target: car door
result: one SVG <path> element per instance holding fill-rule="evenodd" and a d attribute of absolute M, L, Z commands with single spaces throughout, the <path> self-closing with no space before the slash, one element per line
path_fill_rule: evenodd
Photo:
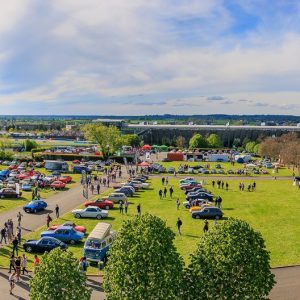
<path fill-rule="evenodd" d="M 44 252 L 48 250 L 48 244 L 49 240 L 48 239 L 45 239 L 41 240 L 38 244 L 38 248 L 37 250 L 41 252 Z"/>
<path fill-rule="evenodd" d="M 57 229 L 55 232 L 54 237 L 58 239 L 59 240 L 63 240 L 64 238 L 64 230 L 60 229 Z"/>
<path fill-rule="evenodd" d="M 88 207 L 85 212 L 85 215 L 83 216 L 91 218 L 95 217 L 95 215 L 96 209 L 92 207 Z"/>

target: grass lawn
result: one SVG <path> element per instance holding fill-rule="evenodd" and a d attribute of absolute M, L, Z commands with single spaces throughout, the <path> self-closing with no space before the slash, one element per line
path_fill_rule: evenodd
<path fill-rule="evenodd" d="M 171 162 L 158 162 L 162 165 L 168 170 L 168 168 L 173 167 L 177 170 L 178 170 L 179 166 L 182 165 L 186 164 L 192 167 L 198 165 L 204 166 L 208 164 L 210 164 L 210 170 L 215 169 L 216 164 L 220 164 L 226 173 L 227 173 L 229 169 L 234 171 L 240 169 L 244 169 L 244 168 L 243 164 L 239 164 L 237 163 L 233 166 L 228 162 L 219 163 L 211 162 L 194 162 L 178 161 L 175 161 Z M 263 168 L 263 169 L 267 170 L 269 174 L 264 175 L 264 174 L 257 175 L 250 172 L 249 176 L 253 177 L 264 176 L 292 176 L 293 172 L 292 170 L 285 167 L 283 168 L 278 169 L 278 173 L 273 173 L 273 169 L 269 169 Z M 201 176 L 233 176 L 240 176 L 236 174 L 228 174 L 224 175 L 220 174 L 214 175 L 216 174 L 201 174 Z M 296 169 L 294 173 L 297 173 Z M 183 175 L 184 176 L 187 174 Z"/>
<path fill-rule="evenodd" d="M 213 190 L 209 180 L 207 180 L 207 189 L 211 190 L 216 195 L 221 195 L 223 199 L 223 211 L 226 217 L 237 217 L 250 223 L 256 230 L 260 231 L 266 241 L 267 248 L 271 253 L 271 266 L 280 266 L 300 263 L 299 257 L 300 241 L 298 237 L 297 231 L 300 226 L 300 192 L 297 188 L 292 186 L 291 180 L 269 180 L 257 181 L 257 190 L 254 192 L 242 192 L 238 191 L 238 180 L 229 180 L 229 191 L 216 189 Z M 139 192 L 137 197 L 130 198 L 129 215 L 127 216 L 120 214 L 117 208 L 110 211 L 109 218 L 104 221 L 112 224 L 114 230 L 118 230 L 124 220 L 130 218 L 136 214 L 136 205 L 141 202 L 142 213 L 149 212 L 160 217 L 165 220 L 168 226 L 176 233 L 175 242 L 176 247 L 187 263 L 188 257 L 195 249 L 200 236 L 202 236 L 203 220 L 196 220 L 192 219 L 189 212 L 181 206 L 178 212 L 176 209 L 175 201 L 178 196 L 180 198 L 180 202 L 184 201 L 184 194 L 178 187 L 178 179 L 169 178 L 169 186 L 173 185 L 175 189 L 173 199 L 168 197 L 163 200 L 159 200 L 158 194 L 158 190 L 161 186 L 161 182 L 160 178 L 153 178 L 151 181 L 151 189 Z M 71 213 L 66 213 L 59 222 L 72 221 L 79 225 L 86 226 L 88 234 L 99 221 L 88 219 L 75 219 Z M 9 247 L 1 248 L 0 265 L 8 266 Z M 82 254 L 83 243 L 73 246 L 68 248 L 79 258 Z M 182 236 L 177 235 L 176 224 L 177 217 L 181 218 L 183 222 L 182 231 Z M 39 238 L 41 230 L 45 230 L 45 226 L 38 231 L 32 234 L 26 236 L 26 238 Z M 88 273 L 93 273 L 97 272 L 96 268 L 90 267 Z M 209 227 L 214 226 L 213 221 L 209 221 Z M 244 181 L 246 185 L 254 180 Z M 32 255 L 28 255 L 29 259 L 32 260 Z"/>

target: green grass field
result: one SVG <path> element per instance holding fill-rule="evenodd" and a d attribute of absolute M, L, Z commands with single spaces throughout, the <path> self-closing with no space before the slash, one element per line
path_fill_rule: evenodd
<path fill-rule="evenodd" d="M 271 254 L 271 266 L 279 266 L 295 264 L 300 262 L 299 256 L 300 242 L 297 231 L 300 226 L 300 192 L 296 187 L 292 186 L 291 180 L 266 180 L 256 181 L 258 189 L 254 192 L 245 191 L 241 193 L 238 189 L 239 180 L 232 180 L 228 179 L 229 187 L 228 191 L 216 188 L 212 189 L 210 180 L 208 180 L 206 187 L 216 195 L 221 195 L 223 199 L 223 210 L 225 219 L 229 217 L 234 217 L 242 219 L 250 223 L 253 228 L 261 232 L 266 242 L 267 247 Z M 136 205 L 141 202 L 142 213 L 148 212 L 158 216 L 165 220 L 168 226 L 176 233 L 175 242 L 176 247 L 187 263 L 189 256 L 196 248 L 198 240 L 203 233 L 203 220 L 196 220 L 192 219 L 189 212 L 181 205 L 179 211 L 176 210 L 175 201 L 178 196 L 182 204 L 185 194 L 178 187 L 178 179 L 173 178 L 169 179 L 169 186 L 173 185 L 175 189 L 173 200 L 169 197 L 160 201 L 158 195 L 158 190 L 161 186 L 161 178 L 153 178 L 151 181 L 151 189 L 139 192 L 137 197 L 130 198 L 129 215 L 121 215 L 117 208 L 110 211 L 109 216 L 105 221 L 111 223 L 114 230 L 118 230 L 122 224 L 123 220 L 133 217 L 136 213 Z M 87 227 L 88 234 L 98 222 L 97 220 L 85 219 L 75 219 L 71 213 L 66 213 L 57 223 L 64 222 L 68 220 Z M 0 266 L 7 266 L 10 248 L 6 247 L 0 250 Z M 82 254 L 83 242 L 75 246 L 70 246 L 69 249 L 79 258 Z M 182 232 L 182 236 L 178 236 L 176 228 L 176 221 L 179 216 L 183 220 Z M 40 233 L 45 227 L 38 231 L 25 237 L 28 238 L 39 238 Z M 96 268 L 91 267 L 88 272 L 92 273 L 97 272 Z M 209 221 L 209 227 L 214 226 L 213 221 Z M 254 180 L 244 181 L 245 184 Z M 33 255 L 28 255 L 31 261 Z"/>

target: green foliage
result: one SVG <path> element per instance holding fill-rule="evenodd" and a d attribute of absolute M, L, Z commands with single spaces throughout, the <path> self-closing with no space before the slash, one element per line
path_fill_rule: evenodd
<path fill-rule="evenodd" d="M 270 258 L 261 234 L 253 230 L 245 221 L 234 219 L 230 219 L 217 225 L 201 238 L 200 242 L 197 249 L 191 256 L 191 262 L 186 271 L 185 277 L 187 289 L 185 299 L 264 299 L 268 295 L 275 283 L 274 276 L 271 272 L 269 262 Z"/>
<path fill-rule="evenodd" d="M 88 124 L 83 127 L 83 129 L 86 139 L 98 143 L 98 144 L 105 160 L 106 159 L 108 158 L 110 154 L 112 154 L 121 147 L 123 142 L 120 131 L 117 127 L 113 126 L 105 126 L 99 123 L 95 124 Z"/>
<path fill-rule="evenodd" d="M 110 251 L 110 256 L 105 270 L 104 283 L 105 292 L 108 300 L 133 300 L 172 299 L 181 299 L 180 296 L 183 264 L 182 259 L 177 252 L 173 242 L 175 234 L 166 225 L 164 221 L 157 217 L 149 214 L 146 214 L 124 222 Z"/>
<path fill-rule="evenodd" d="M 36 148 L 38 147 L 38 143 L 36 141 L 28 139 L 27 139 L 23 142 L 23 146 L 26 152 L 27 151 L 31 151 L 31 150 Z"/>
<path fill-rule="evenodd" d="M 10 161 L 13 160 L 13 153 L 9 151 L 0 150 L 0 160 L 6 160 Z"/>
<path fill-rule="evenodd" d="M 184 148 L 186 143 L 186 141 L 184 137 L 182 136 L 178 136 L 176 139 L 175 143 L 177 147 L 182 148 Z"/>
<path fill-rule="evenodd" d="M 40 265 L 37 266 L 35 270 L 34 276 L 30 282 L 30 300 L 66 300 L 77 299 L 86 300 L 90 299 L 91 294 L 91 290 L 86 287 L 86 275 L 79 272 L 78 267 L 78 262 L 71 252 L 62 250 L 58 248 L 53 250 L 49 253 L 45 253 L 42 258 Z"/>
<path fill-rule="evenodd" d="M 233 142 L 233 146 L 236 147 L 241 147 L 242 145 L 242 143 L 240 139 L 239 138 L 235 138 Z"/>
<path fill-rule="evenodd" d="M 193 149 L 194 148 L 207 148 L 208 146 L 207 140 L 200 134 L 196 134 L 190 139 L 189 144 L 189 148 Z"/>
<path fill-rule="evenodd" d="M 7 136 L 3 135 L 2 137 L 1 135 L 0 142 L 0 149 L 1 151 L 5 151 L 7 149 L 12 147 L 12 145 L 11 141 Z"/>
<path fill-rule="evenodd" d="M 220 138 L 219 135 L 215 134 L 210 134 L 207 139 L 207 140 L 209 147 L 214 148 L 219 148 L 223 147 L 223 143 Z"/>
<path fill-rule="evenodd" d="M 125 134 L 127 135 L 123 135 L 124 143 L 124 145 L 126 145 L 134 147 L 138 147 L 140 145 L 141 141 L 140 137 L 136 134 Z"/>
<path fill-rule="evenodd" d="M 254 152 L 254 148 L 256 145 L 256 144 L 253 140 L 252 142 L 248 142 L 245 146 L 245 150 L 250 153 L 253 153 Z"/>

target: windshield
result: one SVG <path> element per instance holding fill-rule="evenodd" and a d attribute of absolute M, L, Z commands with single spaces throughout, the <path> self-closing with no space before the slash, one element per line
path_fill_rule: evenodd
<path fill-rule="evenodd" d="M 99 240 L 95 240 L 89 239 L 86 241 L 86 245 L 84 246 L 92 248 L 99 249 L 101 248 L 101 242 Z"/>

